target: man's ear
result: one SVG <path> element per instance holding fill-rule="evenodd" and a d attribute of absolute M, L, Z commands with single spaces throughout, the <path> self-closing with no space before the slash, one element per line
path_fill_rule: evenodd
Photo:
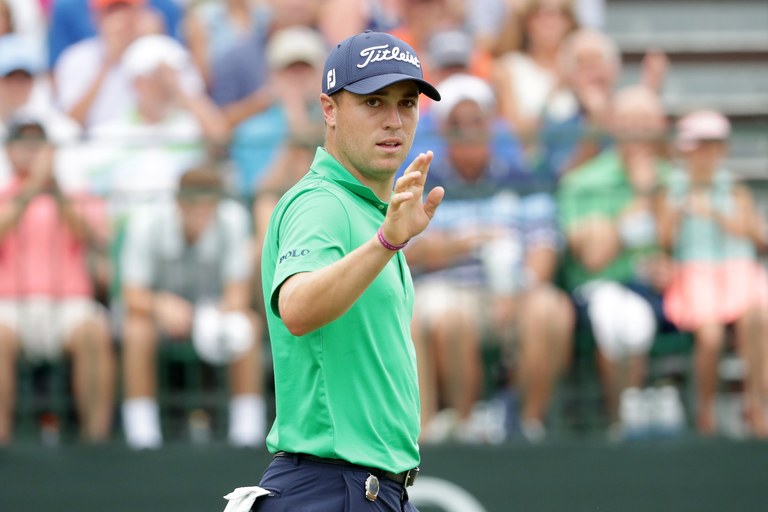
<path fill-rule="evenodd" d="M 321 93 L 320 98 L 322 111 L 324 120 L 327 127 L 335 127 L 336 121 L 336 116 L 338 108 L 338 104 L 335 98 L 328 95 L 324 93 Z"/>

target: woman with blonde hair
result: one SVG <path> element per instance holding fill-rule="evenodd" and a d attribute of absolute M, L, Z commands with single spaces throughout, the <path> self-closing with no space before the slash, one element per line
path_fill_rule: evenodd
<path fill-rule="evenodd" d="M 549 97 L 558 84 L 557 66 L 560 49 L 565 38 L 579 26 L 574 13 L 572 0 L 531 0 L 526 2 L 521 10 L 512 13 L 509 18 L 508 29 L 503 32 L 509 41 L 500 45 L 508 48 L 496 60 L 494 75 L 494 84 L 498 96 L 500 109 L 505 118 L 512 124 L 523 139 L 531 137 L 538 129 L 540 116 Z"/>

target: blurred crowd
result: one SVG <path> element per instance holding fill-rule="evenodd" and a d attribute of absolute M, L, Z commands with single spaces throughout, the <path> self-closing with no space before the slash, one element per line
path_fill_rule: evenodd
<path fill-rule="evenodd" d="M 554 394 L 570 369 L 577 337 L 584 332 L 592 339 L 604 403 L 606 433 L 615 440 L 679 434 L 689 428 L 702 435 L 718 434 L 716 407 L 722 353 L 731 351 L 741 365 L 740 414 L 748 435 L 768 439 L 768 275 L 761 259 L 768 247 L 768 223 L 751 192 L 725 165 L 732 128 L 728 117 L 705 106 L 672 120 L 659 97 L 670 63 L 660 50 L 646 53 L 638 83 L 619 87 L 623 54 L 602 28 L 605 6 L 601 0 L 0 0 L 0 349 L 0 446 L 12 442 L 17 397 L 17 362 L 71 361 L 72 391 L 83 440 L 99 442 L 121 434 L 132 448 L 157 448 L 164 442 L 155 365 L 163 343 L 189 343 L 203 362 L 229 368 L 228 440 L 236 446 L 262 446 L 267 427 L 268 342 L 261 314 L 259 268 L 261 240 L 276 200 L 305 173 L 325 130 L 318 102 L 324 59 L 330 46 L 365 29 L 391 32 L 416 48 L 426 78 L 441 91 L 442 102 L 420 98 L 420 124 L 411 153 L 434 150 L 429 182 L 446 188 L 446 198 L 429 230 L 405 249 L 417 290 L 412 333 L 420 364 L 423 442 L 498 442 L 518 436 L 535 443 L 546 438 Z M 692 400 L 677 383 L 648 381 L 650 352 L 665 332 L 691 335 Z M 503 375 L 489 394 L 485 355 L 498 352 Z"/>

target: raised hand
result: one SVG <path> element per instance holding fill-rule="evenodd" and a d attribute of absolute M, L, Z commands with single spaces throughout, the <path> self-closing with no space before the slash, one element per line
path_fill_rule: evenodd
<path fill-rule="evenodd" d="M 398 245 L 404 243 L 420 233 L 428 226 L 444 196 L 444 188 L 436 187 L 428 193 L 426 200 L 422 202 L 425 185 L 430 165 L 434 155 L 429 151 L 418 155 L 408 167 L 404 173 L 396 182 L 382 230 L 383 235 L 390 243 Z"/>

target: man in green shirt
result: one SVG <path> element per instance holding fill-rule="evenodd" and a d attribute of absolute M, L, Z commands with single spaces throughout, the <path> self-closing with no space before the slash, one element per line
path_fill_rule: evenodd
<path fill-rule="evenodd" d="M 344 40 L 332 50 L 326 61 L 321 105 L 326 127 L 325 146 L 318 149 L 308 174 L 281 199 L 273 213 L 264 242 L 262 276 L 275 373 L 276 419 L 267 440 L 268 449 L 276 455 L 259 484 L 271 493 L 253 508 L 258 511 L 301 510 L 350 510 L 415 511 L 405 491 L 417 474 L 420 408 L 415 353 L 409 330 L 414 292 L 408 267 L 400 248 L 427 227 L 445 192 L 435 187 L 421 202 L 432 153 L 420 154 L 396 183 L 393 177 L 410 149 L 417 124 L 419 93 L 439 101 L 439 92 L 422 78 L 421 63 L 411 47 L 389 34 L 366 32 Z"/>
<path fill-rule="evenodd" d="M 557 197 L 561 226 L 568 242 L 563 271 L 564 286 L 573 295 L 580 324 L 592 332 L 596 343 L 612 435 L 629 438 L 644 435 L 649 428 L 648 405 L 641 392 L 645 382 L 647 355 L 658 331 L 674 328 L 664 316 L 660 292 L 668 269 L 667 260 L 658 248 L 655 213 L 655 191 L 663 181 L 669 167 L 664 146 L 666 119 L 662 103 L 655 93 L 638 85 L 621 90 L 611 103 L 611 134 L 616 142 L 615 147 L 604 151 L 592 160 L 566 174 L 560 182 Z"/>

